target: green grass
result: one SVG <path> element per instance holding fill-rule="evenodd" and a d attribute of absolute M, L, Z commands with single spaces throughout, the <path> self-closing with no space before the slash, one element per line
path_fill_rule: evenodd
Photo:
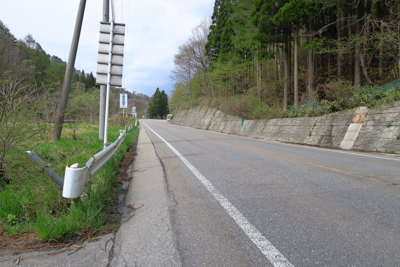
<path fill-rule="evenodd" d="M 118 166 L 126 152 L 138 135 L 138 127 L 128 131 L 126 138 L 116 153 L 96 174 L 92 179 L 92 184 L 86 188 L 84 202 L 79 199 L 73 202 L 62 197 L 62 190 L 56 183 L 36 166 L 31 159 L 20 150 L 16 150 L 9 156 L 13 165 L 7 174 L 11 179 L 11 183 L 0 188 L 0 231 L 8 235 L 19 235 L 25 233 L 36 232 L 42 241 L 55 241 L 61 238 L 71 238 L 86 233 L 94 234 L 104 228 L 110 220 L 109 210 L 115 197 L 115 188 L 117 181 Z M 65 167 L 78 162 L 83 167 L 91 157 L 102 149 L 104 141 L 98 140 L 98 127 L 93 125 L 64 125 L 62 138 L 59 142 L 26 143 L 23 149 L 33 151 L 40 157 L 51 164 L 51 168 L 63 179 Z M 121 127 L 115 126 L 109 126 L 108 133 L 108 140 L 113 142 L 118 138 Z M 72 138 L 74 129 L 76 139 Z"/>

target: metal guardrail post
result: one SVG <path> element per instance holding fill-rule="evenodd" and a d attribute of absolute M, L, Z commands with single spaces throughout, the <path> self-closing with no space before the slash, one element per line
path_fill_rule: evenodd
<path fill-rule="evenodd" d="M 35 163 L 51 177 L 61 188 L 63 188 L 64 182 L 55 172 L 51 170 L 47 162 L 44 161 L 32 151 L 26 151 L 26 152 L 30 158 L 34 160 Z"/>
<path fill-rule="evenodd" d="M 66 166 L 65 175 L 64 177 L 65 185 L 63 189 L 63 197 L 66 198 L 73 199 L 78 197 L 83 194 L 86 184 L 97 171 L 113 156 L 120 146 L 126 136 L 126 130 L 120 130 L 120 135 L 116 141 L 112 143 L 92 157 L 88 161 L 85 167 L 79 168 L 78 164 L 74 164 L 70 167 Z"/>

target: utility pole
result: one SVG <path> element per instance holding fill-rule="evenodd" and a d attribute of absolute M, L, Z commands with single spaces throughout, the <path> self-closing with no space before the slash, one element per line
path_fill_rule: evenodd
<path fill-rule="evenodd" d="M 104 140 L 104 136 L 105 116 L 106 96 L 106 85 L 100 85 L 100 99 L 99 120 L 99 140 Z M 110 3 L 109 5 L 109 0 L 103 0 L 103 12 L 102 21 L 105 22 L 109 22 L 109 9 Z"/>
<path fill-rule="evenodd" d="M 86 0 L 81 0 L 80 3 L 77 16 L 74 32 L 72 41 L 70 51 L 67 67 L 65 72 L 59 104 L 53 132 L 52 141 L 59 141 L 61 136 L 62 128 L 64 121 L 64 117 L 68 99 L 74 67 L 80 36 L 84 14 L 86 2 Z"/>

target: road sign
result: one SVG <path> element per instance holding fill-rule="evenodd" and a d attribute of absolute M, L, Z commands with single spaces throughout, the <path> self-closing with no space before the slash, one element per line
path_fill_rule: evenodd
<path fill-rule="evenodd" d="M 134 107 L 133 106 L 132 111 L 133 114 L 136 113 L 136 107 Z"/>
<path fill-rule="evenodd" d="M 120 108 L 128 108 L 128 99 L 127 94 L 120 94 Z"/>
<path fill-rule="evenodd" d="M 124 49 L 125 29 L 125 24 L 119 23 L 114 23 L 113 29 L 111 29 L 111 23 L 107 22 L 101 22 L 100 29 L 99 46 L 98 61 L 97 70 L 96 83 L 102 85 L 107 85 L 108 79 L 109 59 L 111 32 L 113 36 L 112 41 L 111 73 L 111 77 L 110 86 L 122 86 L 123 60 Z"/>

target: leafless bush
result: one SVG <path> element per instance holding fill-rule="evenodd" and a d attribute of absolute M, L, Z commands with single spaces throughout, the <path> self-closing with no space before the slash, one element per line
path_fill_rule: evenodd
<path fill-rule="evenodd" d="M 7 154 L 12 150 L 17 148 L 22 142 L 35 136 L 47 128 L 47 123 L 39 118 L 49 111 L 47 103 L 44 97 L 45 89 L 36 85 L 34 77 L 35 68 L 29 66 L 29 62 L 24 62 L 18 67 L 16 71 L 8 71 L 3 74 L 0 79 L 0 184 L 5 181 L 5 177 L 7 168 Z"/>

